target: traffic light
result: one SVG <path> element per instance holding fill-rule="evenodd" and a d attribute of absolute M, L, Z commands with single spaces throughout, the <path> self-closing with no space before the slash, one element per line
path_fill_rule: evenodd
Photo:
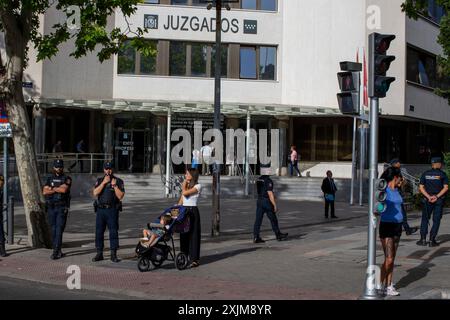
<path fill-rule="evenodd" d="M 356 115 L 360 113 L 359 91 L 360 87 L 360 72 L 345 71 L 337 73 L 338 80 L 341 93 L 337 93 L 338 102 L 341 113 L 345 114 Z"/>
<path fill-rule="evenodd" d="M 391 64 L 395 59 L 395 56 L 386 55 L 391 43 L 396 37 L 395 35 L 390 35 L 375 33 L 369 35 L 369 81 L 368 96 L 373 97 L 384 98 L 390 87 L 391 83 L 395 81 L 395 77 L 388 77 L 386 74 Z"/>
<path fill-rule="evenodd" d="M 375 204 L 374 209 L 375 213 L 381 214 L 385 211 L 387 207 L 386 202 L 387 195 L 386 191 L 388 184 L 386 180 L 384 179 L 377 179 L 375 182 L 375 190 L 376 188 L 375 195 Z"/>

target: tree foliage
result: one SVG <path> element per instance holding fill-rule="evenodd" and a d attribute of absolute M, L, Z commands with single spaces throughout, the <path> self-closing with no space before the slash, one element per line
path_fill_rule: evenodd
<path fill-rule="evenodd" d="M 443 54 L 438 57 L 438 63 L 441 68 L 441 72 L 440 77 L 450 79 L 450 19 L 449 15 L 450 9 L 450 0 L 436 0 L 436 4 L 442 6 L 445 12 L 445 13 L 440 22 L 440 33 L 438 37 L 438 43 L 443 47 Z M 428 16 L 428 0 L 406 0 L 402 5 L 402 9 L 410 18 L 417 19 L 421 16 Z M 450 105 L 450 88 L 437 88 L 436 93 L 448 99 Z"/>

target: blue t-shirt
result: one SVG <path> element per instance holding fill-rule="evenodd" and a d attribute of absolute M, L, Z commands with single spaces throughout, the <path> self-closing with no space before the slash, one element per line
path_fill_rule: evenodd
<path fill-rule="evenodd" d="M 385 212 L 381 214 L 381 221 L 383 222 L 398 223 L 402 223 L 403 221 L 402 206 L 403 200 L 398 190 L 399 189 L 392 190 L 389 186 L 386 190 L 387 196 L 386 202 L 387 208 Z"/>

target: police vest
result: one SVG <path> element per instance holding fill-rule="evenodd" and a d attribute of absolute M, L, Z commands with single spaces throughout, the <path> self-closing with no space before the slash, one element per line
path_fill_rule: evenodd
<path fill-rule="evenodd" d="M 70 197 L 70 190 L 71 184 L 66 182 L 72 179 L 70 177 L 63 174 L 59 176 L 55 175 L 49 176 L 45 185 L 53 188 L 57 188 L 64 184 L 67 184 L 69 188 L 67 192 L 65 193 L 55 193 L 51 195 L 47 195 L 46 197 L 46 201 L 53 204 L 58 204 L 56 203 L 62 204 L 69 205 Z"/>
<path fill-rule="evenodd" d="M 114 189 L 111 184 L 111 182 L 107 183 L 109 184 L 106 184 L 102 191 L 98 196 L 98 203 L 101 205 L 106 205 L 113 206 L 119 203 L 121 201 L 116 197 Z M 111 176 L 111 181 L 114 177 L 117 181 L 117 185 L 119 186 L 124 183 L 119 179 L 115 177 Z M 100 185 L 103 181 L 103 177 L 97 180 L 97 182 L 96 186 Z"/>

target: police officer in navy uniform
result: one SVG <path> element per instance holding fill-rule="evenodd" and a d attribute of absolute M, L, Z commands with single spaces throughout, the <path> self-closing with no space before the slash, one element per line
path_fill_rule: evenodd
<path fill-rule="evenodd" d="M 113 167 L 111 162 L 106 162 L 104 165 L 104 177 L 98 178 L 93 191 L 94 196 L 97 197 L 96 206 L 96 235 L 95 240 L 97 252 L 96 256 L 91 260 L 94 262 L 104 260 L 103 254 L 104 244 L 104 234 L 107 225 L 109 232 L 111 256 L 111 261 L 116 262 L 120 261 L 117 257 L 117 250 L 119 247 L 118 225 L 119 213 L 121 210 L 121 202 L 125 194 L 124 184 L 122 180 L 113 175 Z"/>
<path fill-rule="evenodd" d="M 429 220 L 433 213 L 433 225 L 430 234 L 430 238 L 429 246 L 434 247 L 439 245 L 436 241 L 436 237 L 438 233 L 442 216 L 445 195 L 448 190 L 448 178 L 445 172 L 441 171 L 442 165 L 442 161 L 440 157 L 434 157 L 431 159 L 432 169 L 425 172 L 421 176 L 419 188 L 420 191 L 424 197 L 424 206 L 422 214 L 421 231 L 421 238 L 416 244 L 422 246 L 427 246 L 426 236 L 427 238 Z"/>
<path fill-rule="evenodd" d="M 61 250 L 63 234 L 66 224 L 67 216 L 70 205 L 70 190 L 72 183 L 71 177 L 64 174 L 64 165 L 63 160 L 59 159 L 54 161 L 53 170 L 53 175 L 48 177 L 43 188 L 43 194 L 46 198 L 47 211 L 50 227 L 51 225 L 53 252 L 50 258 L 54 260 L 62 258 L 64 255 Z"/>
<path fill-rule="evenodd" d="M 263 219 L 264 213 L 266 213 L 270 221 L 274 232 L 278 241 L 286 240 L 288 233 L 281 233 L 278 224 L 278 220 L 276 216 L 277 206 L 273 190 L 273 181 L 270 179 L 271 171 L 270 165 L 261 165 L 261 169 L 260 169 L 262 176 L 260 176 L 256 182 L 258 195 L 256 214 L 256 218 L 254 226 L 254 243 L 262 243 L 266 242 L 260 237 L 260 229 Z"/>

